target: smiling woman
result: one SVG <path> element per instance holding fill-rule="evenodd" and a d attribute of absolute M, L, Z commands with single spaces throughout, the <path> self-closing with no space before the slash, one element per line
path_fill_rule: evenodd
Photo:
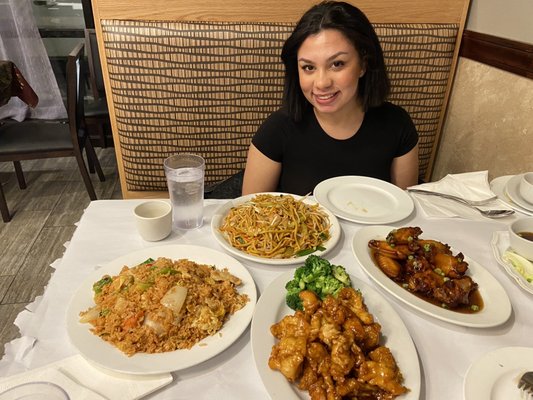
<path fill-rule="evenodd" d="M 418 176 L 418 135 L 409 114 L 400 107 L 386 101 L 390 86 L 382 50 L 376 32 L 366 16 L 356 7 L 344 2 L 326 1 L 314 6 L 305 13 L 284 45 L 281 54 L 285 67 L 284 105 L 265 121 L 254 137 L 249 150 L 243 185 L 243 194 L 265 191 L 279 191 L 303 195 L 312 191 L 317 184 L 328 178 L 345 175 L 360 175 L 373 177 L 393 183 L 402 188 L 416 184 Z"/>

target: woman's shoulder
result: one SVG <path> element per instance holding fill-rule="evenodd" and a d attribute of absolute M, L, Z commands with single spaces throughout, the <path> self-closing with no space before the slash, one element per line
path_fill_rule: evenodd
<path fill-rule="evenodd" d="M 368 111 L 372 113 L 388 115 L 409 115 L 407 111 L 402 107 L 398 105 L 388 101 L 386 101 L 379 106 L 371 108 Z"/>

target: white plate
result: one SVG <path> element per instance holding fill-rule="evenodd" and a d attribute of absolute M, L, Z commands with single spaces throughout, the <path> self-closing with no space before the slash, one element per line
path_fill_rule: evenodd
<path fill-rule="evenodd" d="M 319 203 L 330 210 L 338 217 L 353 222 L 365 224 L 382 224 L 395 222 L 403 219 L 410 215 L 414 208 L 413 200 L 407 193 L 398 187 L 385 181 L 373 178 L 361 176 L 341 176 L 328 179 L 318 184 L 314 190 L 314 196 Z"/>
<path fill-rule="evenodd" d="M 287 271 L 275 279 L 262 294 L 257 304 L 251 327 L 251 345 L 255 363 L 264 385 L 272 400 L 309 399 L 308 394 L 287 381 L 285 377 L 278 371 L 274 371 L 269 368 L 268 363 L 272 347 L 277 342 L 270 332 L 270 326 L 279 321 L 285 316 L 295 313 L 285 303 L 285 284 L 293 278 L 294 271 Z M 351 274 L 352 286 L 360 289 L 370 312 L 382 326 L 382 334 L 386 341 L 382 344 L 388 347 L 394 356 L 404 377 L 404 385 L 410 389 L 409 393 L 401 397 L 402 400 L 419 400 L 421 378 L 417 352 L 407 329 L 400 317 L 381 295 L 368 285 Z"/>
<path fill-rule="evenodd" d="M 523 373 L 533 370 L 533 348 L 525 347 L 504 347 L 490 352 L 484 355 L 473 363 L 468 370 L 464 382 L 464 400 L 476 400 L 480 399 L 489 400 L 517 400 L 525 398 L 517 387 L 520 378 Z"/>
<path fill-rule="evenodd" d="M 533 212 L 531 212 L 514 203 L 506 193 L 506 188 L 507 182 L 515 175 L 504 175 L 506 176 L 501 176 L 494 179 L 490 182 L 490 187 L 492 191 L 496 194 L 498 198 L 508 206 L 516 211 L 520 212 L 524 214 L 533 216 Z"/>
<path fill-rule="evenodd" d="M 239 262 L 230 256 L 218 251 L 203 247 L 188 245 L 168 245 L 143 249 L 118 258 L 92 273 L 85 281 L 76 292 L 71 301 L 67 311 L 67 330 L 71 342 L 86 359 L 104 368 L 123 373 L 132 374 L 157 374 L 184 369 L 198 364 L 215 356 L 223 351 L 239 338 L 248 325 L 252 317 L 257 297 L 255 283 L 246 268 Z M 106 274 L 117 275 L 125 264 L 132 267 L 151 257 L 155 259 L 163 256 L 174 260 L 183 259 L 188 259 L 200 264 L 213 265 L 220 269 L 224 268 L 242 280 L 242 285 L 238 289 L 240 293 L 247 294 L 250 300 L 244 307 L 229 318 L 219 332 L 201 341 L 202 347 L 198 343 L 190 349 L 155 354 L 139 353 L 129 357 L 107 342 L 92 334 L 89 330 L 92 325 L 79 322 L 79 312 L 85 310 L 94 305 L 92 284 Z"/>
<path fill-rule="evenodd" d="M 500 265 L 504 268 L 505 272 L 511 276 L 517 283 L 521 287 L 529 293 L 533 294 L 533 283 L 529 283 L 522 275 L 517 272 L 510 262 L 505 261 L 502 256 L 509 248 L 510 244 L 509 235 L 509 231 L 495 231 L 492 238 L 491 245 L 493 252 L 495 258 Z"/>
<path fill-rule="evenodd" d="M 506 185 L 506 192 L 510 199 L 518 205 L 523 208 L 529 211 L 529 212 L 533 212 L 533 204 L 530 203 L 523 199 L 519 192 L 519 186 L 521 178 L 523 174 L 519 174 L 514 176 L 510 178 Z"/>
<path fill-rule="evenodd" d="M 484 306 L 482 310 L 473 314 L 465 314 L 449 310 L 432 304 L 407 291 L 384 274 L 373 262 L 368 244 L 369 240 L 374 239 L 383 240 L 390 231 L 397 228 L 389 226 L 374 226 L 360 229 L 354 236 L 352 244 L 352 251 L 366 273 L 382 288 L 401 301 L 419 311 L 435 318 L 457 325 L 481 328 L 497 326 L 506 322 L 510 315 L 512 310 L 509 298 L 503 287 L 489 272 L 474 261 L 465 256 L 465 260 L 469 265 L 469 274 L 479 286 L 478 290 L 483 298 Z"/>
<path fill-rule="evenodd" d="M 232 207 L 235 207 L 250 200 L 258 194 L 288 195 L 300 200 L 302 196 L 290 194 L 273 192 L 268 193 L 259 193 L 243 196 L 229 201 L 218 208 L 213 216 L 211 223 L 211 230 L 216 240 L 224 249 L 236 256 L 259 263 L 274 265 L 289 265 L 303 263 L 308 255 L 283 259 L 277 259 L 261 257 L 249 254 L 233 247 L 226 239 L 222 233 L 218 229 L 222 223 L 224 218 L 228 213 Z M 341 227 L 336 217 L 327 209 L 320 205 L 320 210 L 325 213 L 328 217 L 331 225 L 330 230 L 330 239 L 321 245 L 326 249 L 322 251 L 318 250 L 312 254 L 323 256 L 334 248 L 338 242 L 341 236 Z M 311 199 L 307 198 L 303 202 L 313 205 L 317 203 Z"/>

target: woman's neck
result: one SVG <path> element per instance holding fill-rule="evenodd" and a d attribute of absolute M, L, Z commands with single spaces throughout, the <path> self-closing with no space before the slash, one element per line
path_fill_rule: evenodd
<path fill-rule="evenodd" d="M 365 114 L 358 100 L 354 106 L 355 107 L 345 107 L 344 109 L 334 113 L 322 113 L 318 112 L 314 108 L 314 112 L 318 122 L 322 129 L 331 137 L 338 140 L 345 140 L 350 138 L 357 133 L 362 124 Z"/>

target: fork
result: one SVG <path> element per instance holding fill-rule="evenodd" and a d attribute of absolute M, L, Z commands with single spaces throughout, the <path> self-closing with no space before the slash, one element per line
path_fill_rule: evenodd
<path fill-rule="evenodd" d="M 478 201 L 474 201 L 466 200 L 462 198 L 455 196 L 437 192 L 428 191 L 417 189 L 407 189 L 408 193 L 409 192 L 426 195 L 430 195 L 439 197 L 444 198 L 455 201 L 474 209 L 484 216 L 490 218 L 498 218 L 505 217 L 514 213 L 514 210 L 502 209 L 494 209 L 484 210 L 477 207 L 473 204 L 481 205 L 494 200 L 497 196 L 490 198 Z"/>
<path fill-rule="evenodd" d="M 494 196 L 481 200 L 469 200 L 456 196 L 448 194 L 438 192 L 430 191 L 419 189 L 407 189 L 408 192 L 416 193 L 420 194 L 431 195 L 458 201 L 472 206 L 481 206 L 486 204 L 498 198 Z"/>
<path fill-rule="evenodd" d="M 524 393 L 528 396 L 533 394 L 533 371 L 529 371 L 529 372 L 524 373 L 521 377 L 518 384 L 518 388 Z"/>

